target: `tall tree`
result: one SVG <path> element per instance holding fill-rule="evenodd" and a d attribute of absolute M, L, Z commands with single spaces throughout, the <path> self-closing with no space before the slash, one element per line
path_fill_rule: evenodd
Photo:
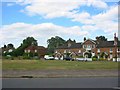
<path fill-rule="evenodd" d="M 20 46 L 14 51 L 14 55 L 16 56 L 20 56 L 23 55 L 24 51 L 24 49 L 31 45 L 33 45 L 37 46 L 38 45 L 37 40 L 36 40 L 32 37 L 26 37 L 28 38 L 24 39 Z"/>
<path fill-rule="evenodd" d="M 57 48 L 57 47 L 62 45 L 65 44 L 66 41 L 60 37 L 58 36 L 54 36 L 56 37 L 51 37 L 51 38 L 47 40 L 48 46 L 48 53 L 50 54 L 54 53 L 55 48 Z"/>
<path fill-rule="evenodd" d="M 107 37 L 106 39 L 105 36 L 98 36 L 97 35 L 96 40 L 101 41 L 107 41 Z"/>

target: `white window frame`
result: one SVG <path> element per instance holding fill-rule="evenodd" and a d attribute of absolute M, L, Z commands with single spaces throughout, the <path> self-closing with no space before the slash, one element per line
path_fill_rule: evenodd
<path fill-rule="evenodd" d="M 29 48 L 28 53 L 30 53 L 30 49 Z"/>
<path fill-rule="evenodd" d="M 35 53 L 37 53 L 37 50 L 35 48 Z"/>
<path fill-rule="evenodd" d="M 98 51 L 96 52 L 100 52 L 100 48 L 96 50 Z"/>

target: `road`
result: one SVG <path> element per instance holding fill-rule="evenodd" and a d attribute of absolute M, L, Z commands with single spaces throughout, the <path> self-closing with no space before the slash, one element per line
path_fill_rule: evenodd
<path fill-rule="evenodd" d="M 116 77 L 85 77 L 83 78 L 3 78 L 3 88 L 113 88 L 118 86 L 118 78 Z"/>

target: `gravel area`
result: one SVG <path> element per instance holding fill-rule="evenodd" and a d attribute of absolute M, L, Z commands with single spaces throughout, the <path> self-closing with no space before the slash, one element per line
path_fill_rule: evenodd
<path fill-rule="evenodd" d="M 50 77 L 86 77 L 101 76 L 107 76 L 105 77 L 109 76 L 107 77 L 112 76 L 118 76 L 118 70 L 33 70 L 29 71 L 23 70 L 3 70 L 2 73 L 2 77 L 5 78 L 9 77 L 13 78 L 11 77 L 16 78 L 14 77 L 18 78 L 24 76 L 31 76 L 35 78 Z"/>

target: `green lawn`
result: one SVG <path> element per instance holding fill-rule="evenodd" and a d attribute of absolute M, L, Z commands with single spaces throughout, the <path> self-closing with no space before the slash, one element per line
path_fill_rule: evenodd
<path fill-rule="evenodd" d="M 118 69 L 118 64 L 117 62 L 105 61 L 96 61 L 88 62 L 72 61 L 64 61 L 60 60 L 62 61 L 58 60 L 3 60 L 2 63 L 2 69 L 5 70 L 81 70 L 96 69 Z"/>

